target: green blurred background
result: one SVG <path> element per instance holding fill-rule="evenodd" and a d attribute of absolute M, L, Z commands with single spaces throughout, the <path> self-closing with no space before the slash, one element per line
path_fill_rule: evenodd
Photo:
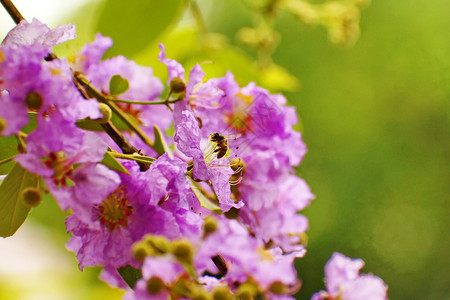
<path fill-rule="evenodd" d="M 447 0 L 414 0 L 375 0 L 361 12 L 361 37 L 353 47 L 337 47 L 330 43 L 323 28 L 303 25 L 287 14 L 280 16 L 275 26 L 281 35 L 281 41 L 273 56 L 274 61 L 299 79 L 302 87 L 297 91 L 285 93 L 290 104 L 296 106 L 303 123 L 303 137 L 309 150 L 297 172 L 306 180 L 317 197 L 304 213 L 310 220 L 308 255 L 296 263 L 303 285 L 297 299 L 309 299 L 314 292 L 323 289 L 323 266 L 335 250 L 348 256 L 364 258 L 366 265 L 363 271 L 379 275 L 389 286 L 389 299 L 450 299 L 449 184 L 449 170 L 450 28 L 450 8 Z M 111 30 L 116 37 L 117 49 L 112 51 L 123 53 L 155 68 L 155 74 L 164 74 L 164 70 L 155 57 L 159 50 L 154 45 L 160 40 L 165 42 L 170 57 L 174 57 L 189 65 L 195 60 L 205 61 L 205 53 L 196 48 L 197 36 L 189 31 L 177 35 L 168 27 L 156 39 L 147 29 L 181 16 L 181 10 L 174 13 L 154 13 L 147 11 L 148 19 L 137 18 L 143 13 L 127 13 L 118 1 L 111 1 L 125 18 L 138 19 L 125 26 L 109 14 L 98 18 L 104 8 L 103 4 L 96 1 L 61 18 L 59 24 L 74 22 L 78 27 L 79 41 L 59 49 L 62 53 L 77 50 L 83 42 L 91 40 L 96 29 Z M 253 53 L 237 42 L 236 31 L 243 26 L 250 26 L 253 16 L 241 0 L 200 1 L 208 30 L 224 34 L 232 45 L 243 49 L 244 57 L 254 57 Z M 65 240 L 62 214 L 49 202 L 31 212 L 32 221 L 47 226 L 55 235 L 60 247 Z M 225 48 L 207 56 L 244 66 L 241 70 L 232 69 L 245 84 L 253 73 L 246 68 L 247 61 L 239 55 L 228 55 Z M 91 291 L 93 300 L 104 287 L 94 287 L 98 270 L 90 270 L 84 277 L 84 298 Z M 193 20 L 184 16 L 181 27 L 189 26 Z M 143 2 L 130 1 L 132 7 L 138 8 Z M 176 4 L 171 11 L 180 9 Z M 205 66 L 208 70 L 218 66 Z M 65 283 L 70 288 L 71 279 Z"/>

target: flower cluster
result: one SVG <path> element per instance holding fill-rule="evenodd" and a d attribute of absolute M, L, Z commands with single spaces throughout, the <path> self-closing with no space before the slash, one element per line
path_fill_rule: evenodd
<path fill-rule="evenodd" d="M 7 35 L 0 48 L 0 131 L 3 136 L 15 135 L 23 139 L 23 148 L 14 160 L 31 173 L 39 175 L 61 208 L 69 212 L 66 222 L 67 231 L 73 235 L 66 246 L 76 254 L 81 269 L 91 266 L 105 267 L 101 277 L 112 285 L 128 290 L 125 299 L 224 299 L 262 297 L 273 299 L 287 299 L 300 287 L 293 261 L 305 254 L 307 219 L 298 212 L 309 205 L 314 196 L 304 181 L 295 175 L 294 167 L 300 163 L 306 151 L 300 134 L 292 129 L 297 122 L 295 109 L 286 105 L 286 100 L 281 94 L 274 95 L 252 83 L 241 88 L 230 72 L 220 78 L 207 79 L 199 64 L 192 68 L 187 79 L 181 64 L 167 57 L 162 44 L 159 58 L 168 68 L 168 95 L 162 96 L 165 87 L 149 67 L 140 66 L 122 56 L 102 60 L 103 53 L 112 45 L 111 39 L 98 35 L 77 54 L 69 59 L 61 59 L 51 54 L 51 47 L 75 37 L 73 25 L 61 26 L 52 30 L 37 20 L 30 23 L 23 21 Z M 332 297 L 337 297 L 337 286 L 351 290 L 347 281 L 340 281 L 327 289 Z M 113 78 L 120 78 L 126 87 L 118 93 L 111 90 Z M 79 121 L 97 125 L 97 129 L 86 130 Z M 20 130 L 30 122 L 33 129 L 28 135 Z M 102 104 L 114 112 L 111 120 L 102 108 Z M 138 273 L 134 280 L 129 280 L 128 272 Z"/>
<path fill-rule="evenodd" d="M 364 262 L 360 259 L 352 259 L 336 252 L 332 256 L 325 266 L 325 278 L 327 291 L 321 291 L 313 295 L 312 300 L 340 299 L 341 300 L 361 300 L 365 299 L 370 300 L 387 300 L 387 288 L 382 279 L 371 274 L 366 274 L 360 275 L 359 270 L 364 266 Z"/>

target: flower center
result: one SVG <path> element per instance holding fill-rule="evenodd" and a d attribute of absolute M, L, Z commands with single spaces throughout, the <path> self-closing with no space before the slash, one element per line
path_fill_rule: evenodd
<path fill-rule="evenodd" d="M 240 93 L 236 95 L 241 101 L 235 102 L 232 112 L 225 115 L 225 120 L 229 125 L 233 129 L 240 134 L 244 134 L 252 130 L 252 117 L 248 113 L 248 107 L 253 101 L 252 96 L 246 95 Z"/>
<path fill-rule="evenodd" d="M 112 232 L 116 228 L 120 226 L 124 227 L 128 227 L 128 217 L 133 213 L 133 207 L 128 205 L 128 201 L 125 193 L 122 186 L 116 190 L 104 199 L 101 204 L 97 208 L 99 215 L 97 219 Z"/>
<path fill-rule="evenodd" d="M 51 152 L 48 157 L 45 157 L 41 159 L 46 166 L 54 171 L 53 176 L 53 180 L 59 187 L 64 186 L 68 184 L 66 180 L 71 174 L 73 170 L 72 166 L 67 165 L 66 158 L 66 154 L 62 151 L 57 152 Z"/>

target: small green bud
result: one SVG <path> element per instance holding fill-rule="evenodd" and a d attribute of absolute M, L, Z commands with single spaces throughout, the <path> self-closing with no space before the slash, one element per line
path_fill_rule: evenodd
<path fill-rule="evenodd" d="M 282 283 L 278 281 L 276 281 L 270 286 L 269 290 L 275 294 L 285 294 L 287 291 L 287 286 Z"/>
<path fill-rule="evenodd" d="M 194 300 L 207 300 L 211 299 L 211 295 L 208 294 L 205 290 L 201 289 L 200 288 L 192 298 Z"/>
<path fill-rule="evenodd" d="M 241 285 L 240 285 L 238 290 L 237 292 L 237 296 L 240 298 L 238 299 L 247 300 L 251 300 L 258 293 L 258 289 L 256 285 L 249 283 L 245 283 Z"/>
<path fill-rule="evenodd" d="M 186 87 L 186 85 L 183 79 L 178 77 L 174 77 L 170 82 L 170 90 L 174 93 L 180 93 L 185 91 Z"/>
<path fill-rule="evenodd" d="M 217 288 L 213 291 L 213 299 L 216 300 L 233 300 L 234 298 L 232 294 L 230 292 L 227 287 L 222 286 Z"/>
<path fill-rule="evenodd" d="M 213 217 L 208 217 L 205 219 L 204 228 L 204 235 L 206 236 L 216 231 L 218 227 L 217 222 L 217 220 Z"/>
<path fill-rule="evenodd" d="M 27 187 L 29 188 L 25 188 L 22 192 L 22 200 L 24 204 L 30 207 L 36 207 L 41 201 L 41 193 L 39 189 L 32 187 Z"/>
<path fill-rule="evenodd" d="M 181 262 L 191 263 L 192 262 L 194 253 L 193 248 L 189 241 L 185 239 L 181 239 L 173 242 L 172 246 L 173 248 L 173 255 Z"/>
<path fill-rule="evenodd" d="M 0 133 L 3 132 L 4 129 L 6 128 L 7 124 L 6 120 L 2 118 L 0 118 Z"/>
<path fill-rule="evenodd" d="M 147 289 L 148 293 L 153 295 L 157 294 L 161 292 L 165 286 L 163 281 L 158 277 L 151 277 L 147 282 Z"/>
<path fill-rule="evenodd" d="M 147 237 L 146 242 L 151 248 L 153 256 L 154 255 L 161 255 L 170 252 L 171 246 L 169 240 L 164 236 L 156 235 L 158 236 L 151 236 Z"/>
<path fill-rule="evenodd" d="M 28 109 L 33 110 L 35 111 L 40 109 L 41 108 L 43 104 L 43 100 L 40 94 L 35 92 L 29 92 L 26 96 L 25 98 L 25 102 Z"/>
<path fill-rule="evenodd" d="M 132 249 L 132 253 L 134 258 L 137 260 L 142 262 L 149 254 L 150 256 L 151 251 L 146 243 L 140 241 L 133 244 Z"/>
<path fill-rule="evenodd" d="M 112 116 L 112 112 L 109 106 L 103 103 L 99 103 L 99 109 L 102 115 L 100 118 L 93 120 L 101 124 L 107 123 L 111 118 Z"/>

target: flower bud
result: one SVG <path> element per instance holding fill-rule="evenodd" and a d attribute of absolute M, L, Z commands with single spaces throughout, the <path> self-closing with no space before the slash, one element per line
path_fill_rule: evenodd
<path fill-rule="evenodd" d="M 183 79 L 178 77 L 174 77 L 170 82 L 170 90 L 174 93 L 180 93 L 185 91 L 186 87 L 186 85 Z"/>
<path fill-rule="evenodd" d="M 210 300 L 211 298 L 211 297 L 205 290 L 201 289 L 200 288 L 192 298 L 194 300 Z"/>
<path fill-rule="evenodd" d="M 151 255 L 161 255 L 170 252 L 171 246 L 169 241 L 165 236 L 161 236 L 157 235 L 158 236 L 149 235 L 151 236 L 146 237 L 146 244 L 150 246 L 151 248 Z"/>
<path fill-rule="evenodd" d="M 246 300 L 250 300 L 254 298 L 254 296 L 256 296 L 258 292 L 257 286 L 253 285 L 255 284 L 247 283 L 243 283 L 245 284 L 240 285 L 238 290 L 237 292 L 237 296 L 239 299 Z"/>
<path fill-rule="evenodd" d="M 7 124 L 5 119 L 1 118 L 0 119 L 0 133 L 2 133 L 5 128 L 6 128 Z"/>
<path fill-rule="evenodd" d="M 217 288 L 213 291 L 213 299 L 216 300 L 233 300 L 234 298 L 226 286 L 222 286 Z"/>
<path fill-rule="evenodd" d="M 109 106 L 103 103 L 99 103 L 99 109 L 102 115 L 100 118 L 93 120 L 101 124 L 107 123 L 111 118 L 112 114 L 112 112 Z"/>
<path fill-rule="evenodd" d="M 28 109 L 35 111 L 39 110 L 42 106 L 43 104 L 43 100 L 40 94 L 35 92 L 29 92 L 25 97 L 25 102 Z"/>
<path fill-rule="evenodd" d="M 173 248 L 173 255 L 181 262 L 187 263 L 191 263 L 193 258 L 194 252 L 192 246 L 188 240 L 184 239 L 182 239 L 174 241 L 172 246 Z"/>
<path fill-rule="evenodd" d="M 162 291 L 165 286 L 163 281 L 158 277 L 151 277 L 147 282 L 147 290 L 149 294 L 153 295 L 158 294 Z"/>
<path fill-rule="evenodd" d="M 25 188 L 22 192 L 22 200 L 25 205 L 31 207 L 36 207 L 41 201 L 41 193 L 39 189 L 32 187 L 27 187 L 29 188 Z"/>
<path fill-rule="evenodd" d="M 272 293 L 277 294 L 285 294 L 287 291 L 287 287 L 282 283 L 278 281 L 276 281 L 271 285 L 269 289 Z"/>
<path fill-rule="evenodd" d="M 132 245 L 132 251 L 133 257 L 137 260 L 142 262 L 149 254 L 150 256 L 151 251 L 146 243 L 140 241 Z"/>
<path fill-rule="evenodd" d="M 217 225 L 217 221 L 215 218 L 211 217 L 207 217 L 205 220 L 204 227 L 204 233 L 205 237 L 210 234 L 216 231 L 218 227 Z"/>

